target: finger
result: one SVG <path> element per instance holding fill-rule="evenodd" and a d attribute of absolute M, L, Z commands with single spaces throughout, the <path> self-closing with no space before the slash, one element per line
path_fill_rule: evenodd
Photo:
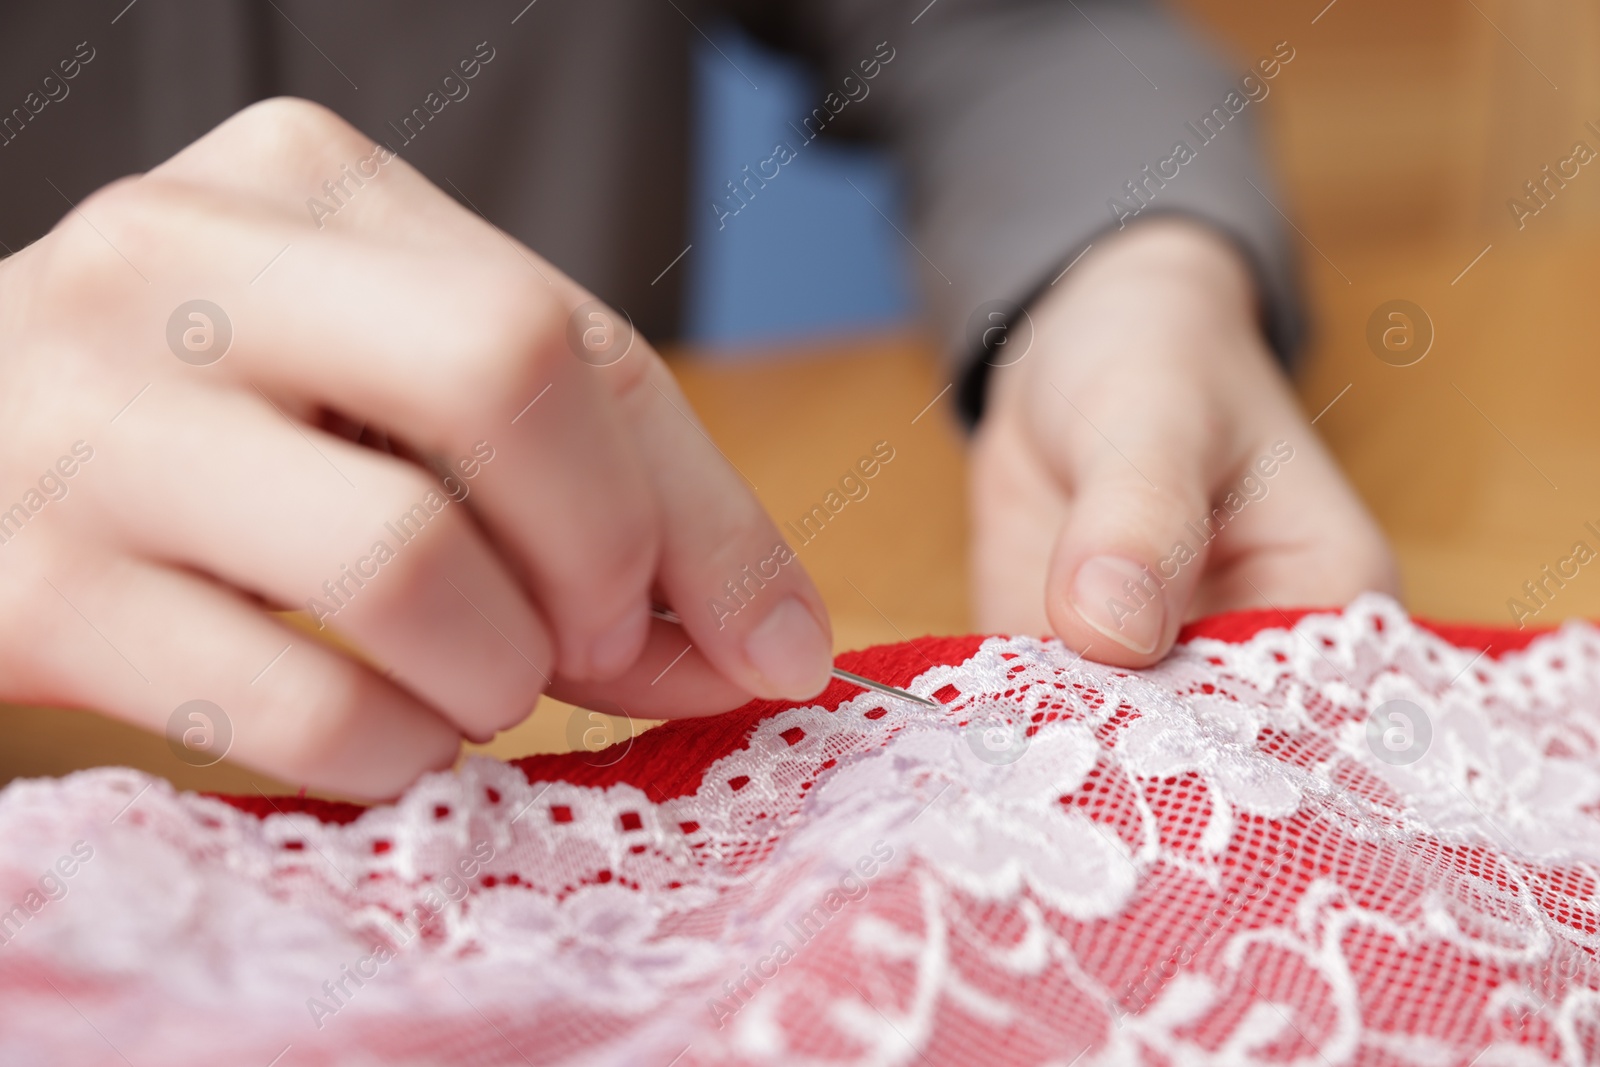
<path fill-rule="evenodd" d="M 494 464 L 483 466 L 471 503 L 555 628 L 560 646 L 559 669 L 567 678 L 599 680 L 615 677 L 636 660 L 649 632 L 649 592 L 660 558 L 660 513 L 641 458 L 632 447 L 618 412 L 578 360 L 565 355 L 555 357 L 544 389 L 501 393 L 516 398 L 510 406 L 487 401 L 481 422 L 490 428 L 481 442 L 493 449 Z"/>
<path fill-rule="evenodd" d="M 1381 531 L 1315 435 L 1302 429 L 1262 443 L 1249 453 L 1255 457 L 1231 484 L 1236 496 L 1249 502 L 1217 537 L 1191 613 L 1198 614 L 1261 608 L 1342 606 L 1362 592 L 1375 591 L 1398 597 L 1400 590 L 1398 567 Z"/>
<path fill-rule="evenodd" d="M 605 369 L 651 480 L 662 513 L 662 554 L 658 582 L 668 604 L 678 611 L 688 638 L 712 665 L 748 692 L 769 698 L 806 699 L 819 693 L 829 681 L 832 641 L 828 615 L 815 586 L 742 477 L 707 435 L 663 362 L 646 352 Z"/>
<path fill-rule="evenodd" d="M 1202 532 L 1212 518 L 1209 504 L 1213 473 L 1207 467 L 1206 430 L 1195 415 L 1184 410 L 1158 411 L 1140 410 L 1140 418 L 1116 423 L 1116 442 L 1073 406 L 1066 431 L 1079 439 L 1074 446 L 1057 447 L 1053 454 L 1077 457 L 1072 472 L 1073 492 L 1070 515 L 1054 546 L 1047 579 L 1046 608 L 1052 627 L 1070 645 L 1098 661 L 1133 667 L 1153 664 L 1171 647 L 1205 568 L 1209 542 Z"/>
<path fill-rule="evenodd" d="M 118 421 L 118 447 L 103 449 L 95 498 L 134 552 L 203 571 L 279 604 L 305 610 L 319 623 L 346 636 L 381 668 L 475 739 L 485 739 L 529 714 L 554 671 L 552 643 L 544 623 L 462 505 L 427 472 L 400 460 L 294 423 L 262 395 L 190 388 L 170 381 L 153 388 Z"/>
<path fill-rule="evenodd" d="M 990 417 L 981 422 L 973 435 L 967 479 L 969 524 L 971 544 L 968 586 L 975 629 L 977 633 L 1047 634 L 1052 629 L 1046 613 L 1046 579 L 1056 540 L 1071 511 L 1061 478 L 1040 458 L 1017 419 Z"/>
<path fill-rule="evenodd" d="M 650 637 L 638 660 L 620 677 L 601 682 L 567 680 L 557 677 L 548 694 L 567 703 L 604 710 L 617 705 L 634 717 L 666 719 L 712 715 L 731 710 L 750 701 L 750 692 L 734 684 L 695 647 L 681 626 L 656 620 L 652 625 Z"/>
<path fill-rule="evenodd" d="M 456 731 L 407 693 L 351 659 L 283 625 L 203 578 L 144 563 L 120 560 L 37 579 L 29 625 L 53 634 L 53 640 L 32 643 L 25 687 L 63 705 L 96 708 L 157 732 L 166 731 L 179 705 L 202 698 L 222 709 L 223 720 L 196 722 L 209 732 L 205 754 L 218 758 L 223 731 L 231 731 L 230 758 L 283 780 L 348 795 L 377 799 L 394 797 L 425 771 L 448 769 L 460 748 Z"/>
<path fill-rule="evenodd" d="M 269 213 L 255 215 L 213 192 L 149 178 L 99 195 L 83 210 L 118 248 L 145 265 L 173 308 L 197 290 L 216 293 L 233 331 L 224 359 L 182 371 L 196 379 L 261 389 L 293 410 L 325 406 L 374 424 L 459 468 L 479 453 L 504 457 L 482 477 L 473 505 L 554 628 L 563 672 L 574 677 L 613 677 L 635 658 L 647 632 L 648 589 L 658 553 L 655 511 L 641 465 L 602 387 L 566 346 L 567 299 L 469 253 L 394 249 L 331 233 L 303 233 Z M 294 261 L 247 282 L 238 264 L 237 248 L 279 246 L 296 239 Z M 122 297 L 144 321 L 138 332 L 166 348 L 168 323 L 154 321 L 143 291 Z M 158 349 L 150 358 L 165 368 L 173 361 Z M 562 294 L 582 292 L 563 281 Z"/>

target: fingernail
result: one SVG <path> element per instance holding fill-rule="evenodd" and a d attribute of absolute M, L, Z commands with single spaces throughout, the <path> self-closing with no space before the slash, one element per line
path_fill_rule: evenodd
<path fill-rule="evenodd" d="M 649 624 L 648 606 L 641 605 L 598 637 L 590 648 L 590 677 L 597 679 L 611 679 L 623 673 L 635 660 L 643 647 Z"/>
<path fill-rule="evenodd" d="M 1143 569 L 1129 560 L 1112 556 L 1095 556 L 1081 564 L 1072 584 L 1071 599 L 1073 608 L 1091 628 L 1136 653 L 1147 656 L 1159 645 L 1164 631 L 1166 610 L 1163 598 Z"/>
<path fill-rule="evenodd" d="M 791 597 L 784 600 L 747 637 L 745 645 L 746 657 L 767 683 L 772 695 L 794 700 L 803 700 L 817 695 L 827 685 L 831 669 L 831 647 L 827 636 L 811 612 L 799 599 Z"/>

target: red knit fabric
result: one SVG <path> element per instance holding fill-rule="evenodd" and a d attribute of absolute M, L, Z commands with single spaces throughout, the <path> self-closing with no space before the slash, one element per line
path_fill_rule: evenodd
<path fill-rule="evenodd" d="M 757 700 L 720 716 L 673 720 L 639 736 L 626 756 L 612 764 L 597 765 L 584 754 L 544 754 L 512 760 L 533 781 L 560 780 L 584 786 L 604 786 L 621 782 L 644 790 L 659 802 L 692 793 L 700 786 L 705 767 L 740 747 L 757 722 L 795 704 L 787 702 Z M 970 634 L 962 637 L 924 637 L 902 644 L 882 645 L 840 654 L 836 662 L 842 668 L 901 688 L 931 666 L 958 664 L 971 655 L 985 638 Z M 1201 637 L 1238 644 L 1266 629 L 1289 627 L 1316 609 L 1241 611 L 1216 615 L 1185 625 L 1178 637 L 1180 645 Z M 346 823 L 360 816 L 364 806 L 301 796 L 219 795 L 219 799 L 259 817 L 288 812 L 306 813 L 326 822 Z M 1547 628 L 1512 629 L 1417 620 L 1419 624 L 1460 648 L 1485 649 L 1491 659 L 1526 646 Z M 860 692 L 858 688 L 836 679 L 813 703 L 831 709 Z"/>
<path fill-rule="evenodd" d="M 1224 613 L 1198 620 L 1183 627 L 1177 640 L 1181 644 L 1201 637 L 1240 644 L 1266 629 L 1291 627 L 1307 614 L 1334 609 L 1286 609 L 1288 610 L 1262 609 Z M 1460 648 L 1486 650 L 1490 658 L 1497 658 L 1507 652 L 1521 649 L 1554 627 L 1539 626 L 1520 629 L 1465 623 L 1440 622 L 1414 617 L 1415 623 Z"/>

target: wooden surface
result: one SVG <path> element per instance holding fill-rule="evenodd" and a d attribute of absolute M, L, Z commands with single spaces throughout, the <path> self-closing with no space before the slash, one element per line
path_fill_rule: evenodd
<path fill-rule="evenodd" d="M 1284 206 L 1296 220 L 1317 331 L 1300 385 L 1307 411 L 1323 433 L 1398 547 L 1410 609 L 1433 617 L 1509 623 L 1508 600 L 1570 550 L 1590 519 L 1600 526 L 1600 368 L 1594 311 L 1600 279 L 1600 166 L 1590 166 L 1522 231 L 1513 227 L 1505 202 L 1581 137 L 1600 148 L 1584 120 L 1600 118 L 1600 18 L 1578 0 L 1291 1 L 1182 0 L 1245 67 L 1281 39 L 1298 51 L 1259 107 L 1285 180 Z M 781 524 L 809 508 L 874 441 L 889 440 L 897 452 L 864 501 L 853 503 L 801 555 L 829 603 L 840 649 L 967 628 L 962 460 L 947 393 L 911 423 L 948 382 L 914 336 L 815 344 L 746 366 L 676 362 L 690 397 L 713 435 Z M 82 712 L 1 711 L 0 779 L 120 762 L 167 775 L 183 786 L 230 791 L 276 790 L 276 784 L 227 764 L 197 772 L 178 763 L 160 739 Z M 1427 310 L 1437 336 L 1427 357 L 1412 367 L 1392 367 L 1375 358 L 1365 339 L 1367 320 L 1379 303 L 1408 298 Z M 546 701 L 531 719 L 486 746 L 505 756 L 568 748 L 570 710 Z M 1599 565 L 1582 569 L 1534 619 L 1541 624 L 1576 615 L 1600 616 Z"/>
<path fill-rule="evenodd" d="M 1600 520 L 1600 431 L 1593 411 L 1600 384 L 1592 311 L 1600 284 L 1600 166 L 1589 164 L 1520 229 L 1507 204 L 1581 140 L 1600 150 L 1600 54 L 1600 14 L 1584 0 L 1413 0 L 1295 0 L 1280 4 L 1226 0 L 1178 0 L 1242 65 L 1284 39 L 1297 49 L 1260 111 L 1287 187 L 1282 206 L 1293 214 L 1309 279 L 1316 334 L 1301 390 L 1308 412 L 1317 413 L 1348 384 L 1350 390 L 1317 424 L 1398 547 L 1411 610 L 1436 617 L 1511 622 L 1507 603 L 1546 566 L 1568 555 L 1586 520 Z M 1374 358 L 1364 338 L 1368 318 L 1380 303 L 1408 298 L 1426 310 L 1436 330 L 1434 348 L 1420 364 L 1397 369 Z M 1600 573 L 1584 568 L 1535 619 L 1537 623 L 1600 613 Z"/>

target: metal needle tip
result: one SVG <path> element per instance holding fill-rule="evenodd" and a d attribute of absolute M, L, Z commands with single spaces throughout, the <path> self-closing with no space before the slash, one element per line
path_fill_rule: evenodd
<path fill-rule="evenodd" d="M 857 686 L 889 696 L 933 708 L 943 707 L 938 702 L 864 677 L 842 669 L 835 667 L 831 669 L 833 676 Z"/>

